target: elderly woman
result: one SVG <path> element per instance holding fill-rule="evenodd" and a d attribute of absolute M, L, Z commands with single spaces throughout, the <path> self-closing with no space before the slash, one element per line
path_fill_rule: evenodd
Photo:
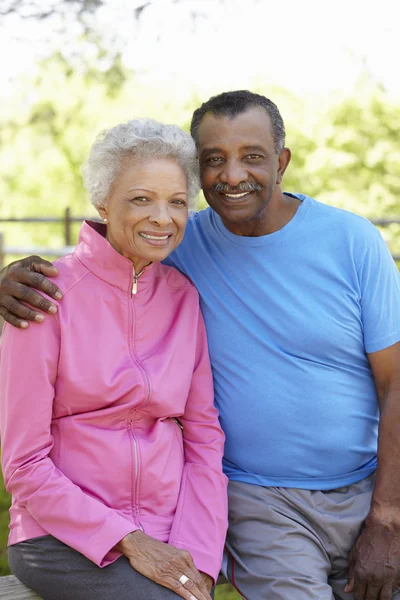
<path fill-rule="evenodd" d="M 181 597 L 190 600 L 206 600 L 219 571 L 227 523 L 226 482 L 221 466 L 224 439 L 213 403 L 213 388 L 205 332 L 195 287 L 173 268 L 159 264 L 182 241 L 188 214 L 198 190 L 197 164 L 193 140 L 177 127 L 145 119 L 129 121 L 104 133 L 95 143 L 83 171 L 85 186 L 104 223 L 84 222 L 75 252 L 57 261 L 63 298 L 54 317 L 24 331 L 5 325 L 0 374 L 2 455 L 5 484 L 13 499 L 10 511 L 9 561 L 12 572 L 45 600 L 82 599 L 157 600 Z"/>

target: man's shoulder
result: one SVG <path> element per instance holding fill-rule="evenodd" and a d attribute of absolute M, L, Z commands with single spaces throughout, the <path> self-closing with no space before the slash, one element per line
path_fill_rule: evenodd
<path fill-rule="evenodd" d="M 210 236 L 212 229 L 212 210 L 209 208 L 196 212 L 192 212 L 189 217 L 186 228 L 184 237 L 181 243 L 174 251 L 171 256 L 171 259 L 165 260 L 166 264 L 175 264 L 177 260 L 187 261 L 186 260 L 204 249 L 205 240 Z"/>
<path fill-rule="evenodd" d="M 209 207 L 198 211 L 194 211 L 190 212 L 188 221 L 187 226 L 187 232 L 194 231 L 197 229 L 201 229 L 208 228 L 211 222 L 212 214 L 212 209 Z"/>
<path fill-rule="evenodd" d="M 336 234 L 341 232 L 347 236 L 358 237 L 373 239 L 380 235 L 376 227 L 366 218 L 353 212 L 324 203 L 303 194 L 295 194 L 302 200 L 307 199 L 312 207 L 311 214 L 315 216 L 322 229 L 327 228 L 331 228 Z"/>
<path fill-rule="evenodd" d="M 197 296 L 197 291 L 193 284 L 188 277 L 178 270 L 176 267 L 169 264 L 157 263 L 153 265 L 156 270 L 158 278 L 162 278 L 169 287 L 176 289 L 184 289 L 189 293 L 193 294 Z"/>

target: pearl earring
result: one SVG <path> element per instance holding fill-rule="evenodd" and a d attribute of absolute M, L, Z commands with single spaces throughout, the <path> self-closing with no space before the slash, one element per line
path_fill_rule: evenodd
<path fill-rule="evenodd" d="M 108 223 L 108 219 L 106 218 L 103 219 L 104 223 Z"/>

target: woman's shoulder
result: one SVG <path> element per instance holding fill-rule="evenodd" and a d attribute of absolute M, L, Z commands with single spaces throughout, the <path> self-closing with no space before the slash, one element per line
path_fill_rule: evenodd
<path fill-rule="evenodd" d="M 54 266 L 56 266 L 59 272 L 58 276 L 53 280 L 61 290 L 64 296 L 72 288 L 83 278 L 85 277 L 88 272 L 86 268 L 78 258 L 74 252 L 67 254 L 53 262 Z"/>

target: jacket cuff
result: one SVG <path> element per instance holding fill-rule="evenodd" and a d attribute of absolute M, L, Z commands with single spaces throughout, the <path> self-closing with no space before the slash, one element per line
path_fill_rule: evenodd
<path fill-rule="evenodd" d="M 214 584 L 215 587 L 219 574 L 222 563 L 222 556 L 220 557 L 207 553 L 200 549 L 191 547 L 187 544 L 174 540 L 170 540 L 168 543 L 179 549 L 186 550 L 190 553 L 198 570 L 205 573 L 213 578 Z"/>
<path fill-rule="evenodd" d="M 86 551 L 82 552 L 83 554 L 97 565 L 102 568 L 112 563 L 121 556 L 121 553 L 113 549 L 116 544 L 122 540 L 126 535 L 139 529 L 135 524 L 118 515 L 115 515 L 105 521 L 102 527 L 97 531 L 95 535 L 91 537 Z"/>

